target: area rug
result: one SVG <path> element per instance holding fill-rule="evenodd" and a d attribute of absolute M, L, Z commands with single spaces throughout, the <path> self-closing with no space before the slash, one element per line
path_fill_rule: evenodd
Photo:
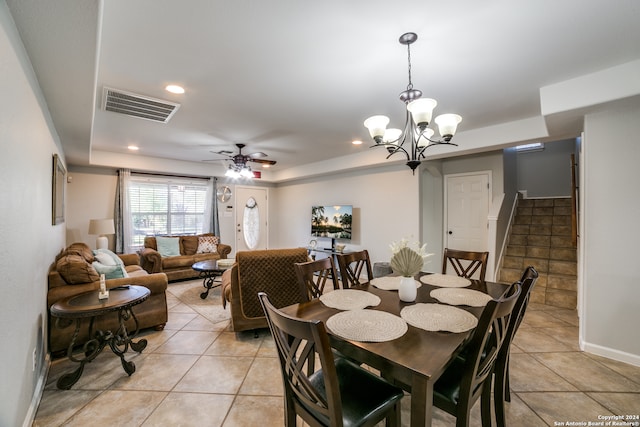
<path fill-rule="evenodd" d="M 199 314 L 214 323 L 225 321 L 230 319 L 230 308 L 223 309 L 221 298 L 221 288 L 218 286 L 210 290 L 206 300 L 200 297 L 201 293 L 207 289 L 203 287 L 201 278 L 195 280 L 169 283 L 167 291 L 173 295 L 179 300 L 190 307 Z"/>

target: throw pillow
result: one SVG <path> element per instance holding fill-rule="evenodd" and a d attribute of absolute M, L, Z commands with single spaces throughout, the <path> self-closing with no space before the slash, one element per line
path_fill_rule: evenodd
<path fill-rule="evenodd" d="M 96 270 L 80 255 L 76 254 L 68 254 L 59 258 L 56 264 L 56 269 L 62 278 L 70 285 L 77 284 L 83 284 L 98 281 L 100 277 Z"/>
<path fill-rule="evenodd" d="M 183 236 L 180 238 L 182 245 L 182 253 L 185 255 L 194 255 L 197 250 L 199 241 L 198 236 L 192 235 L 194 236 Z"/>
<path fill-rule="evenodd" d="M 65 250 L 65 254 L 76 254 L 81 256 L 89 263 L 94 262 L 94 255 L 92 251 L 88 245 L 82 242 L 77 242 L 72 244 Z"/>
<path fill-rule="evenodd" d="M 181 255 L 179 245 L 179 237 L 156 237 L 158 251 L 162 257 L 177 256 Z"/>
<path fill-rule="evenodd" d="M 121 278 L 128 277 L 128 275 L 121 258 L 113 252 L 107 249 L 97 249 L 94 253 L 96 260 L 92 265 L 99 274 L 105 274 L 105 279 Z"/>
<path fill-rule="evenodd" d="M 200 236 L 198 240 L 198 248 L 196 253 L 200 254 L 203 253 L 217 253 L 217 246 L 219 242 L 219 236 L 214 236 L 209 235 L 205 236 Z"/>

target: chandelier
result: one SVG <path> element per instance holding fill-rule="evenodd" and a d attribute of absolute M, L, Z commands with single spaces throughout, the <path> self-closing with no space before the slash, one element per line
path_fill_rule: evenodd
<path fill-rule="evenodd" d="M 456 114 L 444 114 L 437 116 L 434 120 L 438 127 L 440 139 L 433 138 L 434 130 L 428 127 L 431 121 L 433 111 L 437 104 L 436 100 L 428 98 L 422 98 L 422 91 L 413 88 L 411 76 L 411 60 L 410 47 L 418 38 L 417 34 L 410 32 L 402 35 L 399 39 L 400 44 L 407 46 L 408 66 L 408 84 L 406 90 L 400 93 L 399 97 L 406 105 L 406 120 L 404 130 L 393 128 L 386 129 L 390 121 L 387 116 L 377 115 L 369 117 L 364 123 L 375 143 L 372 147 L 385 146 L 388 152 L 387 159 L 397 153 L 404 153 L 407 159 L 407 164 L 415 175 L 415 170 L 425 158 L 424 152 L 427 148 L 438 145 L 458 145 L 450 142 L 462 118 Z"/>

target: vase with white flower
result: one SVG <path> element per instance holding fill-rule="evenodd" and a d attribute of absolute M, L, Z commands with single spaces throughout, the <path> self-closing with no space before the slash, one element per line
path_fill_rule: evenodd
<path fill-rule="evenodd" d="M 390 245 L 392 256 L 390 262 L 390 266 L 395 273 L 401 276 L 398 290 L 400 300 L 407 302 L 415 301 L 417 294 L 417 288 L 414 276 L 421 271 L 426 258 L 434 254 L 426 252 L 426 244 L 421 246 L 418 242 L 411 244 L 407 239 L 403 239 L 399 242 L 395 242 Z"/>

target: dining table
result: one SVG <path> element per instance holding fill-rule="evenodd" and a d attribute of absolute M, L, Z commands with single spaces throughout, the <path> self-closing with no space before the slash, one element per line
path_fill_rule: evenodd
<path fill-rule="evenodd" d="M 431 331 L 408 324 L 405 333 L 398 338 L 381 342 L 346 339 L 328 329 L 331 346 L 350 359 L 367 365 L 379 371 L 382 377 L 402 387 L 411 394 L 410 426 L 414 427 L 431 426 L 434 384 L 462 349 L 471 335 L 473 329 L 458 333 L 442 331 Z M 397 290 L 380 289 L 369 282 L 353 289 L 365 291 L 380 298 L 380 304 L 366 308 L 368 310 L 377 310 L 400 316 L 403 308 L 421 303 L 442 304 L 431 296 L 431 292 L 440 287 L 421 282 L 422 276 L 432 273 L 422 272 L 415 276 L 418 285 L 416 299 L 412 302 L 404 302 L 400 300 Z M 308 320 L 320 320 L 326 323 L 329 318 L 343 311 L 328 306 L 319 299 L 292 305 L 280 309 L 286 314 Z M 502 296 L 509 285 L 484 281 L 471 280 L 466 289 L 478 291 L 496 299 Z M 477 307 L 458 305 L 457 307 L 470 313 L 479 318 L 483 309 L 482 305 Z"/>

